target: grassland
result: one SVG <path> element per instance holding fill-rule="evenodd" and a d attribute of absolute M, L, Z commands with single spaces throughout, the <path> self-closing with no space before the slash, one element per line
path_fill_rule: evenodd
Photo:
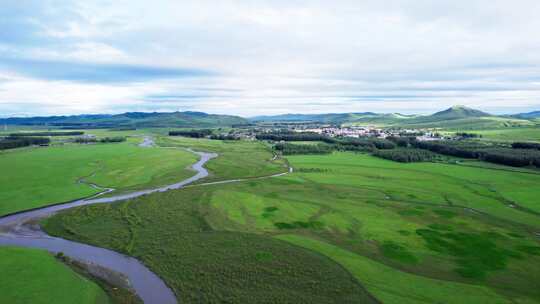
<path fill-rule="evenodd" d="M 526 127 L 534 127 L 535 123 L 529 120 L 500 117 L 492 117 L 467 117 L 455 119 L 451 119 L 443 120 L 439 119 L 431 121 L 424 121 L 424 119 L 412 119 L 401 122 L 394 126 L 401 126 L 411 128 L 433 128 L 451 130 L 455 131 L 480 130 Z"/>
<path fill-rule="evenodd" d="M 0 302 L 13 304 L 44 303 L 70 304 L 74 303 L 85 304 L 96 304 L 109 303 L 109 297 L 96 284 L 72 271 L 69 267 L 58 261 L 48 253 L 40 250 L 9 247 L 0 247 L 0 267 L 1 271 L 0 280 Z"/>
<path fill-rule="evenodd" d="M 159 137 L 157 143 L 162 146 L 169 147 L 178 147 L 191 148 L 197 151 L 215 152 L 219 154 L 219 157 L 212 160 L 207 163 L 206 168 L 208 168 L 210 175 L 205 181 L 206 182 L 221 180 L 263 176 L 284 172 L 287 170 L 286 163 L 283 159 L 276 159 L 266 144 L 258 141 L 229 141 L 202 139 L 197 139 L 182 137 Z"/>
<path fill-rule="evenodd" d="M 533 128 L 508 128 L 500 129 L 482 130 L 478 130 L 470 131 L 473 133 L 481 134 L 484 139 L 499 141 L 511 142 L 520 141 L 540 141 L 540 127 Z"/>
<path fill-rule="evenodd" d="M 540 175 L 533 172 L 517 172 L 509 170 L 434 163 L 399 164 L 362 154 L 337 153 L 323 156 L 295 156 L 287 158 L 296 172 L 282 177 L 208 186 L 200 185 L 166 193 L 160 193 L 111 206 L 89 206 L 68 211 L 48 220 L 44 226 L 52 234 L 111 248 L 140 258 L 167 281 L 185 302 L 251 302 L 263 299 L 286 302 L 293 298 L 315 303 L 358 301 L 372 296 L 386 303 L 534 303 L 540 301 L 540 247 L 536 234 L 540 229 L 540 206 L 536 199 L 539 194 Z M 193 140 L 193 144 L 210 149 L 229 149 L 226 143 Z M 215 172 L 232 164 L 223 161 L 214 163 Z M 220 178 L 239 175 L 238 171 L 231 170 Z M 354 277 L 353 281 L 339 270 L 345 269 Z M 180 145 L 190 144 L 189 140 L 179 139 Z M 241 151 L 231 152 L 230 159 Z M 297 246 L 311 250 L 301 252 Z M 296 246 L 285 246 L 282 240 Z M 253 164 L 246 159 L 246 166 Z"/>
<path fill-rule="evenodd" d="M 110 187 L 120 190 L 126 190 L 144 188 L 171 183 L 186 178 L 193 174 L 187 167 L 196 161 L 196 156 L 192 153 L 178 149 L 142 148 L 130 143 L 121 144 L 71 145 L 54 146 L 45 148 L 24 148 L 0 153 L 0 167 L 4 173 L 0 175 L 0 215 L 88 196 L 101 191 L 79 181 L 97 184 L 102 187 Z"/>
<path fill-rule="evenodd" d="M 194 188 L 184 192 L 180 202 L 176 192 L 161 193 L 119 204 L 70 210 L 61 216 L 50 219 L 44 224 L 48 232 L 63 236 L 67 229 L 73 229 L 68 237 L 72 239 L 84 238 L 85 241 L 138 257 L 169 284 L 183 303 L 292 303 L 370 303 L 374 302 L 354 278 L 338 264 L 321 255 L 264 235 L 214 229 L 205 218 L 205 213 L 211 211 L 210 207 L 196 203 L 206 196 L 203 188 Z"/>

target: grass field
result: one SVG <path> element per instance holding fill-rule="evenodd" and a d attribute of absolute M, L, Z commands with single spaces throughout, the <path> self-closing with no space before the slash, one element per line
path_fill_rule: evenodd
<path fill-rule="evenodd" d="M 434 128 L 446 130 L 459 131 L 481 130 L 502 129 L 529 127 L 534 127 L 535 123 L 528 120 L 511 118 L 499 117 L 467 117 L 465 118 L 442 120 L 437 120 L 429 122 L 415 121 L 415 119 L 407 120 L 396 124 L 395 126 L 414 128 Z"/>
<path fill-rule="evenodd" d="M 295 156 L 287 158 L 296 172 L 283 177 L 209 186 L 194 186 L 166 193 L 160 193 L 111 206 L 89 206 L 65 212 L 48 220 L 45 226 L 50 233 L 107 247 L 139 257 L 166 280 L 185 302 L 256 301 L 262 296 L 284 302 L 295 297 L 314 303 L 339 302 L 370 298 L 364 289 L 339 270 L 346 269 L 370 294 L 386 303 L 535 303 L 540 301 L 540 245 L 534 234 L 540 230 L 540 207 L 536 199 L 539 194 L 540 174 L 435 163 L 402 164 L 379 159 L 364 154 L 337 153 L 323 156 Z M 339 263 L 340 267 L 320 257 L 325 257 Z M 298 247 L 286 245 L 275 240 L 285 241 Z M 312 250 L 298 252 L 300 247 Z"/>
<path fill-rule="evenodd" d="M 48 232 L 63 236 L 67 229 L 73 229 L 69 237 L 73 239 L 84 237 L 85 241 L 138 257 L 169 284 L 183 303 L 292 303 L 371 303 L 370 297 L 351 275 L 335 262 L 321 255 L 274 239 L 269 236 L 213 229 L 203 216 L 210 208 L 198 202 L 205 197 L 204 188 L 192 188 L 179 197 L 177 192 L 172 191 L 113 205 L 99 206 L 70 210 L 60 216 L 48 220 L 45 225 Z"/>
<path fill-rule="evenodd" d="M 122 144 L 66 145 L 43 148 L 26 148 L 7 151 L 0 153 L 0 167 L 4 171 L 0 176 L 0 215 L 18 211 L 42 206 L 53 203 L 63 202 L 94 194 L 100 191 L 78 181 L 82 178 L 87 182 L 95 183 L 103 187 L 110 187 L 120 190 L 126 190 L 144 188 L 176 182 L 192 175 L 192 171 L 186 168 L 196 161 L 196 156 L 192 153 L 178 149 L 142 148 L 130 143 L 120 143 Z"/>
<path fill-rule="evenodd" d="M 518 141 L 540 141 L 540 127 L 536 127 L 534 128 L 506 128 L 502 129 L 482 130 L 475 130 L 470 132 L 473 133 L 481 134 L 484 139 L 494 140 L 499 141 L 513 142 Z"/>
<path fill-rule="evenodd" d="M 274 156 L 270 150 L 264 143 L 257 141 L 227 141 L 203 139 L 197 139 L 182 137 L 158 137 L 157 144 L 164 146 L 169 146 L 191 148 L 197 151 L 205 151 L 218 153 L 219 157 L 209 161 L 206 166 L 211 174 L 205 181 L 206 182 L 219 180 L 263 176 L 284 172 L 287 170 L 285 162 L 281 159 L 272 160 Z"/>
<path fill-rule="evenodd" d="M 70 304 L 74 303 L 83 304 L 96 304 L 109 303 L 109 297 L 96 284 L 72 271 L 69 267 L 58 261 L 48 253 L 40 250 L 9 247 L 0 247 L 0 303 L 21 304 L 38 304 L 43 303 Z"/>

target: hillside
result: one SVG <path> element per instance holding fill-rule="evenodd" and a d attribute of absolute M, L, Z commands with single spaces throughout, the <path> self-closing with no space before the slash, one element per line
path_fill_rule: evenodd
<path fill-rule="evenodd" d="M 488 117 L 492 115 L 482 111 L 463 106 L 453 106 L 445 110 L 438 112 L 431 115 L 432 118 L 447 119 L 457 119 L 475 117 Z"/>
<path fill-rule="evenodd" d="M 391 124 L 399 121 L 405 119 L 416 117 L 415 115 L 406 115 L 395 113 L 385 114 L 369 112 L 364 112 L 360 113 L 338 113 L 316 114 L 286 114 L 271 116 L 259 116 L 250 118 L 250 121 L 257 122 L 316 122 L 334 124 L 361 123 L 386 124 Z"/>
<path fill-rule="evenodd" d="M 428 120 L 419 120 L 400 123 L 398 126 L 413 128 L 432 128 L 452 130 L 472 130 L 493 129 L 497 129 L 513 127 L 530 127 L 535 125 L 535 123 L 529 120 L 507 118 L 496 116 L 492 116 L 488 117 L 472 117 L 452 119 Z"/>
<path fill-rule="evenodd" d="M 309 122 L 307 121 L 316 122 L 342 124 L 369 123 L 389 125 L 416 124 L 422 124 L 452 120 L 490 117 L 494 116 L 484 112 L 463 106 L 454 106 L 445 110 L 426 116 L 410 115 L 406 115 L 395 113 L 385 114 L 369 112 L 359 113 L 341 113 L 319 114 L 287 114 L 272 116 L 260 116 L 249 119 L 255 122 Z"/>
<path fill-rule="evenodd" d="M 379 115 L 375 113 L 369 112 L 363 113 L 336 113 L 314 114 L 286 114 L 271 116 L 259 116 L 250 118 L 251 121 L 258 122 L 270 122 L 268 121 L 277 122 L 311 122 L 334 123 L 341 123 L 346 122 L 362 117 L 375 117 Z"/>
<path fill-rule="evenodd" d="M 142 112 L 130 112 L 122 114 L 110 115 L 101 114 L 95 115 L 53 116 L 47 117 L 32 117 L 24 118 L 18 117 L 12 118 L 0 119 L 0 124 L 17 125 L 43 125 L 73 128 L 82 127 L 202 127 L 229 126 L 237 124 L 244 124 L 249 122 L 245 119 L 237 116 L 208 114 L 200 112 L 180 112 L 162 113 L 154 112 L 150 113 Z"/>
<path fill-rule="evenodd" d="M 525 119 L 536 119 L 540 118 L 540 111 L 531 111 L 533 112 L 521 113 L 513 115 L 511 116 L 513 117 Z"/>
<path fill-rule="evenodd" d="M 230 126 L 255 122 L 314 122 L 341 125 L 366 125 L 391 126 L 409 128 L 434 128 L 460 130 L 489 129 L 496 128 L 536 126 L 540 119 L 535 117 L 540 115 L 540 111 L 514 115 L 497 116 L 478 110 L 462 106 L 454 106 L 430 115 L 407 115 L 396 113 L 376 113 L 370 112 L 348 113 L 300 114 L 286 114 L 270 116 L 259 116 L 246 119 L 238 116 L 209 114 L 201 112 L 172 112 L 168 113 L 150 112 L 131 112 L 113 115 L 104 114 L 86 115 L 40 117 L 20 117 L 0 119 L 0 124 L 38 126 L 48 126 L 68 128 L 100 128 L 135 127 L 207 127 Z"/>
<path fill-rule="evenodd" d="M 385 126 L 410 127 L 419 128 L 437 128 L 463 130 L 498 128 L 530 126 L 534 126 L 535 122 L 523 117 L 507 116 L 497 116 L 475 109 L 463 106 L 454 106 L 445 110 L 429 115 L 422 116 L 418 115 L 406 115 L 395 113 L 386 114 L 369 112 L 359 113 L 341 113 L 319 114 L 287 114 L 271 116 L 261 116 L 250 118 L 252 122 L 315 122 L 351 125 L 369 124 Z M 539 111 L 528 113 L 530 118 Z"/>
<path fill-rule="evenodd" d="M 463 106 L 454 106 L 447 109 L 428 116 L 422 116 L 405 121 L 400 122 L 399 125 L 403 125 L 408 127 L 421 128 L 435 128 L 461 130 L 486 129 L 511 127 L 530 126 L 535 124 L 529 120 L 517 119 L 509 117 L 497 116 L 478 110 Z"/>

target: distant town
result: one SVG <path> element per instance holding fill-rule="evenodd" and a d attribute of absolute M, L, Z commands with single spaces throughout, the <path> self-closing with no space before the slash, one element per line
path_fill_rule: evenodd
<path fill-rule="evenodd" d="M 339 127 L 326 126 L 324 127 L 305 129 L 294 129 L 295 132 L 308 132 L 315 133 L 332 137 L 350 137 L 354 138 L 367 137 L 385 138 L 391 136 L 407 136 L 416 137 L 417 140 L 425 141 L 432 140 L 438 140 L 443 139 L 439 133 L 429 132 L 417 129 L 385 129 L 372 126 L 361 126 Z"/>
<path fill-rule="evenodd" d="M 446 139 L 458 139 L 463 137 L 463 134 L 454 134 L 448 133 L 442 134 L 432 130 L 408 128 L 384 128 L 372 125 L 356 126 L 345 126 L 326 124 L 308 123 L 310 124 L 288 123 L 281 123 L 277 124 L 255 124 L 239 126 L 227 132 L 223 129 L 219 136 L 240 139 L 255 139 L 256 134 L 265 133 L 309 133 L 332 137 L 364 138 L 365 137 L 386 139 L 388 137 L 413 137 L 420 141 L 430 141 Z"/>

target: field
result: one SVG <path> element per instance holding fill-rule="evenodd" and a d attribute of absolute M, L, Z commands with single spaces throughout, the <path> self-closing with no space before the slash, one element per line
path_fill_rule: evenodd
<path fill-rule="evenodd" d="M 533 127 L 536 125 L 531 121 L 522 119 L 518 119 L 502 117 L 465 117 L 465 118 L 442 120 L 427 121 L 412 119 L 398 124 L 395 126 L 400 126 L 408 128 L 433 128 L 457 131 L 480 130 L 486 130 L 510 128 Z"/>
<path fill-rule="evenodd" d="M 213 210 L 199 202 L 205 197 L 204 188 L 193 188 L 189 191 L 182 191 L 182 197 L 175 192 L 162 193 L 111 206 L 91 206 L 87 208 L 71 210 L 60 217 L 49 219 L 45 225 L 49 233 L 63 234 L 68 227 L 72 230 L 71 238 L 85 237 L 85 241 L 126 253 L 139 258 L 165 280 L 173 288 L 182 303 L 210 303 L 222 302 L 241 303 L 277 302 L 316 303 L 358 303 L 371 298 L 350 274 L 337 264 L 325 257 L 264 235 L 214 229 L 205 218 L 204 214 Z"/>
<path fill-rule="evenodd" d="M 196 161 L 196 156 L 192 153 L 179 149 L 143 148 L 131 143 L 127 142 L 118 144 L 106 144 L 84 145 L 70 144 L 40 148 L 25 148 L 5 151 L 0 153 L 0 166 L 5 173 L 0 176 L 0 215 L 18 211 L 71 200 L 92 195 L 100 191 L 91 187 L 85 183 L 94 183 L 102 187 L 111 187 L 122 191 L 149 187 L 171 183 L 181 180 L 193 174 L 187 167 Z"/>
<path fill-rule="evenodd" d="M 311 303 L 356 302 L 373 297 L 385 303 L 534 303 L 540 301 L 540 248 L 536 234 L 540 229 L 540 207 L 536 199 L 539 194 L 540 175 L 534 172 L 523 173 L 509 170 L 434 163 L 399 164 L 362 154 L 336 153 L 324 156 L 295 156 L 287 158 L 296 172 L 279 178 L 255 179 L 231 184 L 199 185 L 165 193 L 159 193 L 111 206 L 89 206 L 67 211 L 48 220 L 44 226 L 49 233 L 114 249 L 138 257 L 167 281 L 184 302 L 256 302 L 265 299 L 284 302 L 301 299 Z M 227 149 L 227 143 L 200 141 L 199 146 L 208 145 L 208 149 Z M 229 163 L 214 161 L 216 172 Z M 239 171 L 231 170 L 224 176 L 237 176 Z"/>
<path fill-rule="evenodd" d="M 476 130 L 470 132 L 481 134 L 484 139 L 512 142 L 517 141 L 540 141 L 540 127 L 534 128 L 507 128 L 503 129 L 483 130 Z"/>
<path fill-rule="evenodd" d="M 203 181 L 207 182 L 229 179 L 264 176 L 283 172 L 287 171 L 285 160 L 279 159 L 274 160 L 274 156 L 267 145 L 258 141 L 227 141 L 203 139 L 197 139 L 182 137 L 159 137 L 157 142 L 160 146 L 169 147 L 178 147 L 191 148 L 197 151 L 213 152 L 218 153 L 219 157 L 212 160 L 205 166 L 210 171 L 210 176 Z"/>
<path fill-rule="evenodd" d="M 84 304 L 96 304 L 109 303 L 109 297 L 96 284 L 72 271 L 69 267 L 58 261 L 51 254 L 40 250 L 9 247 L 0 247 L 0 268 L 2 272 L 0 279 L 0 302 L 15 304 L 36 303 L 34 304 L 46 303 L 69 304 L 75 303 Z"/>

